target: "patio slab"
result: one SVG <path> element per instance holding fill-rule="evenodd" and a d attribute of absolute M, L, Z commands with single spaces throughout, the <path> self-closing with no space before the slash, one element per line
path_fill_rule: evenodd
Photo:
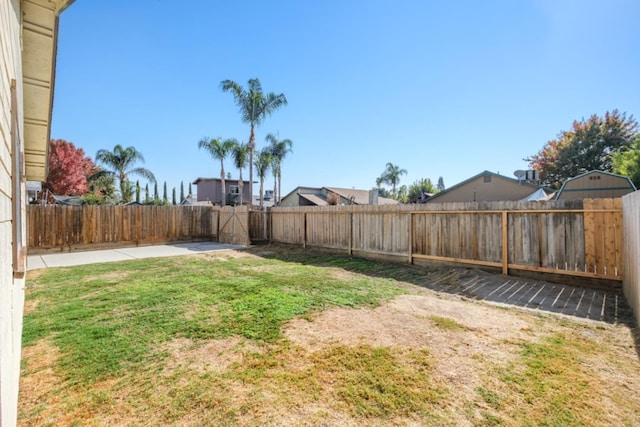
<path fill-rule="evenodd" d="M 108 262 L 125 261 L 125 260 L 160 257 L 177 256 L 244 248 L 245 246 L 225 244 L 214 242 L 190 242 L 188 243 L 168 244 L 100 250 L 36 255 L 29 255 L 27 259 L 27 270 L 33 270 L 47 268 L 72 266 Z"/>

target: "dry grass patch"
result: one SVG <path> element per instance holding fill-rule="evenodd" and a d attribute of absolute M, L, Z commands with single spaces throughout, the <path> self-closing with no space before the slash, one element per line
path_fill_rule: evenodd
<path fill-rule="evenodd" d="M 242 362 L 245 356 L 251 353 L 262 353 L 265 349 L 252 342 L 238 337 L 197 342 L 186 338 L 175 339 L 160 346 L 158 350 L 169 354 L 165 364 L 164 373 L 168 375 L 175 370 L 190 370 L 203 373 L 208 372 L 222 373 L 232 365 Z"/>

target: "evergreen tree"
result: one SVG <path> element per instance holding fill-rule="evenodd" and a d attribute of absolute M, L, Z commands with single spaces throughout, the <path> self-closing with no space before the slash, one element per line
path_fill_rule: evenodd
<path fill-rule="evenodd" d="M 172 194 L 172 203 L 175 207 L 176 203 L 177 205 L 176 200 L 176 189 L 177 188 L 173 187 Z"/>
<path fill-rule="evenodd" d="M 184 183 L 185 182 L 181 181 L 180 190 L 180 203 L 181 203 L 185 200 L 184 191 Z"/>
<path fill-rule="evenodd" d="M 158 182 L 154 183 L 154 199 L 155 201 L 159 200 L 158 190 L 157 183 Z"/>
<path fill-rule="evenodd" d="M 136 192 L 136 203 L 140 204 L 140 186 L 139 181 L 136 181 L 135 194 Z"/>
<path fill-rule="evenodd" d="M 193 195 L 192 188 L 192 184 L 190 181 L 189 186 L 189 191 L 188 195 L 191 196 Z"/>
<path fill-rule="evenodd" d="M 164 202 L 168 202 L 167 188 L 167 184 L 165 180 L 164 182 L 163 189 L 163 200 Z"/>
<path fill-rule="evenodd" d="M 149 201 L 149 187 L 148 182 L 145 187 L 145 203 L 148 203 Z"/>
<path fill-rule="evenodd" d="M 442 176 L 440 176 L 438 180 L 437 187 L 438 192 L 443 191 L 445 190 L 445 186 L 444 181 Z"/>

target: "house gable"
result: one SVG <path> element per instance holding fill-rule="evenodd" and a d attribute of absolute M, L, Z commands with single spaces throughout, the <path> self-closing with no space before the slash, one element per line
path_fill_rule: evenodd
<path fill-rule="evenodd" d="M 523 182 L 488 171 L 484 171 L 479 174 L 436 194 L 427 199 L 426 203 L 462 202 L 487 201 L 508 201 L 521 200 L 527 197 L 542 187 L 534 184 Z"/>

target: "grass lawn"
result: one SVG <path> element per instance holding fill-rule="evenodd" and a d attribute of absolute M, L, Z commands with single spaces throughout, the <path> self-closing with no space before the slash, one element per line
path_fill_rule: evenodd
<path fill-rule="evenodd" d="M 111 263 L 29 272 L 25 312 L 19 425 L 457 425 L 640 425 L 640 365 L 633 334 L 627 326 L 574 320 L 466 300 L 456 296 L 438 294 L 420 286 L 442 276 L 442 271 L 370 261 L 317 251 L 266 245 L 245 251 Z"/>

